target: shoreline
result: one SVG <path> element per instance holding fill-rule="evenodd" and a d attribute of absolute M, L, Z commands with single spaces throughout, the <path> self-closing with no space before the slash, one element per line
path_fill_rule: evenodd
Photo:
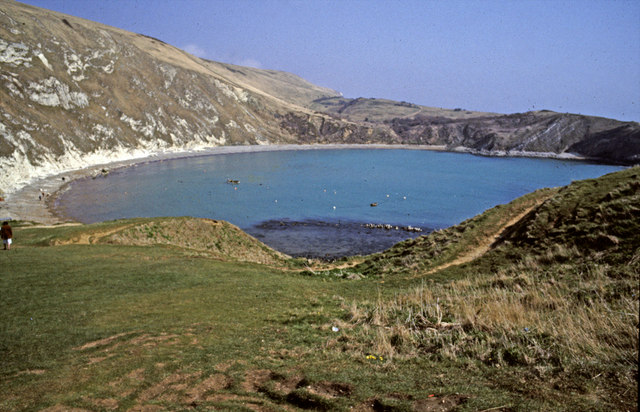
<path fill-rule="evenodd" d="M 525 152 L 485 153 L 462 147 L 454 148 L 449 148 L 445 146 L 425 145 L 362 144 L 309 144 L 305 145 L 291 144 L 274 145 L 218 146 L 200 150 L 191 150 L 176 152 L 168 152 L 154 153 L 147 156 L 98 164 L 83 168 L 50 175 L 36 180 L 11 193 L 5 195 L 4 201 L 0 202 L 0 220 L 26 221 L 42 225 L 53 225 L 74 222 L 74 220 L 58 214 L 55 208 L 57 200 L 61 194 L 68 189 L 73 181 L 97 175 L 101 173 L 103 169 L 110 171 L 148 163 L 175 159 L 200 157 L 213 155 L 273 151 L 308 150 L 363 149 L 391 149 L 422 150 L 472 154 L 476 155 L 496 157 L 519 157 L 548 158 L 562 160 L 569 160 L 588 161 L 589 159 L 571 155 L 550 153 Z M 43 199 L 38 199 L 42 192 L 46 193 Z"/>

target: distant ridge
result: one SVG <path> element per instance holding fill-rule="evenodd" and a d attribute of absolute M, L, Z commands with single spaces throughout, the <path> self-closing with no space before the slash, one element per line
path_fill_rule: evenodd
<path fill-rule="evenodd" d="M 10 193 L 40 177 L 74 169 L 120 160 L 139 158 L 160 152 L 178 152 L 224 145 L 255 145 L 316 143 L 359 144 L 379 143 L 396 144 L 425 144 L 489 155 L 513 155 L 576 156 L 613 163 L 634 164 L 640 160 L 640 127 L 638 123 L 543 111 L 509 115 L 472 112 L 461 109 L 439 109 L 380 99 L 345 99 L 336 91 L 314 85 L 290 73 L 237 66 L 200 59 L 160 40 L 82 19 L 6 0 L 0 1 L 0 192 Z"/>
<path fill-rule="evenodd" d="M 631 165 L 640 162 L 640 125 L 636 122 L 625 122 L 599 117 L 554 112 L 546 110 L 506 115 L 468 111 L 460 108 L 452 109 L 433 108 L 381 99 L 347 99 L 340 97 L 327 97 L 315 100 L 309 107 L 330 113 L 338 117 L 357 122 L 364 122 L 386 128 L 404 144 L 444 145 L 451 150 L 461 150 L 484 155 L 519 156 L 544 156 L 553 157 L 574 156 L 614 163 Z"/>

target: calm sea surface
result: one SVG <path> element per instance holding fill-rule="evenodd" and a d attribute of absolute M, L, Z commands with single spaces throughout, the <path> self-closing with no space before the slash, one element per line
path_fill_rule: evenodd
<path fill-rule="evenodd" d="M 225 154 L 154 162 L 114 171 L 107 176 L 76 181 L 59 199 L 57 208 L 60 213 L 86 223 L 129 217 L 190 216 L 227 220 L 277 249 L 296 256 L 334 257 L 380 251 L 401 240 L 458 223 L 498 204 L 506 203 L 538 188 L 565 185 L 574 180 L 597 177 L 620 169 L 620 167 L 559 160 L 519 158 L 495 158 L 418 150 L 339 149 L 264 152 Z M 364 227 L 366 223 L 420 227 L 425 232 L 417 233 Z"/>

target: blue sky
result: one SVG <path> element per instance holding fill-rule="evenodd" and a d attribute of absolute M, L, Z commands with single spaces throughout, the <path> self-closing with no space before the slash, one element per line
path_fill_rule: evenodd
<path fill-rule="evenodd" d="M 292 72 L 316 84 L 340 91 L 347 97 L 378 97 L 438 107 L 509 113 L 541 109 L 601 116 L 624 120 L 640 121 L 640 1 L 593 0 L 517 1 L 341 0 L 21 0 L 26 3 L 149 35 L 208 59 L 262 68 Z"/>

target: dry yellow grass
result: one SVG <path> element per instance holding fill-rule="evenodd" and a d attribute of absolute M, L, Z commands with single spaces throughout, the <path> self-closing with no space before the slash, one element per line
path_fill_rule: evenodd
<path fill-rule="evenodd" d="M 445 285 L 424 284 L 391 300 L 379 299 L 376 303 L 351 305 L 348 309 L 351 319 L 352 328 L 370 339 L 369 343 L 375 352 L 390 358 L 409 358 L 428 355 L 452 359 L 468 358 L 490 364 L 511 364 L 574 368 L 589 366 L 595 367 L 594 374 L 615 365 L 631 371 L 638 357 L 638 342 L 637 331 L 639 307 L 637 299 L 625 297 L 613 302 L 596 291 L 605 290 L 608 274 L 606 268 L 598 268 L 584 288 L 596 290 L 588 299 L 577 297 L 578 293 L 547 279 L 542 272 L 514 267 L 514 273 L 497 273 L 491 276 L 455 281 Z"/>

